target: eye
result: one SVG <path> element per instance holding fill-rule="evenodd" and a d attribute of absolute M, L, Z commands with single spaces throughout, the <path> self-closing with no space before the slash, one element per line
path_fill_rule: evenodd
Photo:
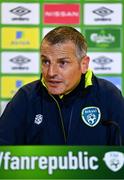
<path fill-rule="evenodd" d="M 42 64 L 45 65 L 49 65 L 50 63 L 51 62 L 47 59 L 42 59 Z"/>
<path fill-rule="evenodd" d="M 68 63 L 69 62 L 65 60 L 61 60 L 59 63 L 60 67 L 65 67 Z"/>

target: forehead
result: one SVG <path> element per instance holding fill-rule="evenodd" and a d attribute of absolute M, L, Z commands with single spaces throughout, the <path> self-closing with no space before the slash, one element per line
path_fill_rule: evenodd
<path fill-rule="evenodd" d="M 41 45 L 41 53 L 44 52 L 48 51 L 47 52 L 57 51 L 55 52 L 59 51 L 58 52 L 63 51 L 67 52 L 66 51 L 68 52 L 71 51 L 75 51 L 75 46 L 73 42 L 71 41 L 67 41 L 62 43 L 50 44 L 48 41 L 44 40 Z"/>

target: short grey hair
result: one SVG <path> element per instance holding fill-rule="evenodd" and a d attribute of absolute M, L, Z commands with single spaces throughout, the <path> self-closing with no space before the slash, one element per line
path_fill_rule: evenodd
<path fill-rule="evenodd" d="M 72 41 L 75 45 L 76 49 L 76 55 L 79 60 L 80 60 L 86 55 L 87 51 L 87 43 L 85 38 L 79 31 L 72 27 L 68 26 L 60 26 L 58 27 L 57 27 L 52 30 L 46 34 L 42 41 L 43 42 L 44 40 L 49 42 L 52 45 L 59 43 L 64 43 L 68 41 Z"/>

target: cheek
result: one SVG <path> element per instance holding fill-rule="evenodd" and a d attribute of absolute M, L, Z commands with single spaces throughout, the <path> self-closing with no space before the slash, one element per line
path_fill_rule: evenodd
<path fill-rule="evenodd" d="M 67 78 L 70 82 L 77 81 L 80 79 L 82 73 L 80 69 L 78 68 L 76 69 L 74 69 L 70 71 L 66 74 L 66 80 Z"/>
<path fill-rule="evenodd" d="M 67 79 L 66 77 L 66 81 L 65 81 L 67 86 L 70 87 L 72 87 L 79 83 L 81 78 L 82 73 L 80 71 L 79 69 L 79 71 L 75 71 L 75 72 L 69 74 L 68 77 Z"/>
<path fill-rule="evenodd" d="M 47 73 L 46 69 L 43 68 L 42 71 L 43 76 L 46 76 Z"/>
<path fill-rule="evenodd" d="M 65 76 L 64 81 L 65 86 L 72 86 L 70 85 L 74 84 L 75 80 L 76 81 L 74 73 L 70 73 L 69 75 Z"/>

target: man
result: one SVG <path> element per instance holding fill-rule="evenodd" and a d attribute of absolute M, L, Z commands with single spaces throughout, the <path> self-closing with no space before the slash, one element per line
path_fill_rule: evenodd
<path fill-rule="evenodd" d="M 89 63 L 89 58 L 86 53 L 87 49 L 87 45 L 85 39 L 82 34 L 72 27 L 62 26 L 54 29 L 47 34 L 42 41 L 41 46 L 41 56 L 42 72 L 41 79 L 23 86 L 12 99 L 7 106 L 0 120 L 0 144 L 3 145 L 67 145 L 120 145 L 124 144 L 124 100 L 119 90 L 111 83 L 103 79 L 99 79 L 88 69 Z"/>

